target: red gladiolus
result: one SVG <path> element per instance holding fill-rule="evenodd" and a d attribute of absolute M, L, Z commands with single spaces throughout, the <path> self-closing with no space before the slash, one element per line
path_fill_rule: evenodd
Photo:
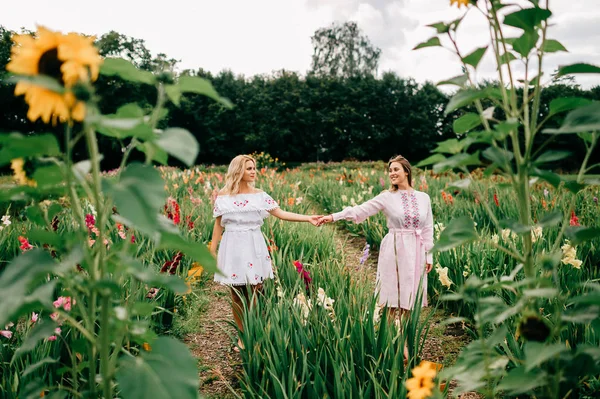
<path fill-rule="evenodd" d="M 572 211 L 571 214 L 570 225 L 573 226 L 580 226 L 578 217 L 576 215 L 574 211 Z"/>
<path fill-rule="evenodd" d="M 24 252 L 31 250 L 33 247 L 24 236 L 19 236 L 18 239 L 21 245 L 20 244 L 20 249 Z"/>
<path fill-rule="evenodd" d="M 495 205 L 499 207 L 499 202 L 498 198 L 497 193 L 494 193 L 493 197 L 494 201 L 494 203 L 497 204 Z"/>
<path fill-rule="evenodd" d="M 297 271 L 301 276 L 304 282 L 306 290 L 308 292 L 310 288 L 310 284 L 312 280 L 308 271 L 304 269 L 303 264 L 299 261 L 295 260 L 293 263 L 296 268 Z"/>

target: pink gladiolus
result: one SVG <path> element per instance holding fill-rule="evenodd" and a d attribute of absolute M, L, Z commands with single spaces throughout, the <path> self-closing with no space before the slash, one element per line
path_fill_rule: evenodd
<path fill-rule="evenodd" d="M 31 322 L 33 323 L 37 322 L 39 316 L 36 312 L 32 313 Z"/>
<path fill-rule="evenodd" d="M 8 339 L 12 338 L 13 333 L 11 331 L 7 330 L 0 330 L 0 336 L 2 336 Z"/>
<path fill-rule="evenodd" d="M 53 302 L 54 307 L 56 308 L 60 308 L 62 307 L 65 311 L 70 312 L 72 303 L 77 304 L 75 300 L 71 301 L 71 297 L 66 297 L 60 296 L 57 300 Z"/>
<path fill-rule="evenodd" d="M 48 341 L 55 341 L 57 340 L 57 336 L 55 335 L 51 335 L 53 336 L 48 337 Z"/>
<path fill-rule="evenodd" d="M 55 330 L 55 334 L 60 335 L 61 333 L 61 328 L 57 327 Z"/>

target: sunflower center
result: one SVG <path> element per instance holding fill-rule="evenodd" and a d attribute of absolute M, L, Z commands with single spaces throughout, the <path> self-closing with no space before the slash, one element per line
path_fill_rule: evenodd
<path fill-rule="evenodd" d="M 49 76 L 59 81 L 63 86 L 64 84 L 61 68 L 63 62 L 58 59 L 58 52 L 56 48 L 54 48 L 43 53 L 38 63 L 38 73 Z"/>

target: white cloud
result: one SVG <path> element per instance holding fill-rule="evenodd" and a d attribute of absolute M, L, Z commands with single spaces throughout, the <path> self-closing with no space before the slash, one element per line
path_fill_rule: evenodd
<path fill-rule="evenodd" d="M 373 43 L 382 49 L 381 71 L 392 70 L 406 77 L 412 77 L 421 82 L 427 80 L 436 81 L 460 74 L 460 68 L 449 52 L 438 48 L 412 51 L 413 46 L 430 37 L 434 32 L 427 24 L 455 19 L 465 11 L 449 6 L 449 0 L 173 0 L 166 2 L 159 0 L 106 0 L 96 4 L 78 0 L 32 0 L 12 4 L 4 9 L 1 24 L 13 30 L 23 27 L 34 29 L 36 22 L 54 29 L 100 35 L 111 30 L 145 40 L 148 48 L 154 53 L 162 52 L 181 61 L 181 68 L 202 68 L 215 72 L 226 68 L 247 76 L 282 69 L 294 70 L 303 73 L 310 68 L 312 49 L 310 38 L 316 29 L 329 25 L 334 21 L 355 20 Z M 595 7 L 598 0 L 565 0 L 552 2 L 554 13 L 552 20 L 556 25 L 550 29 L 550 37 L 560 40 L 571 52 L 548 56 L 545 70 L 548 75 L 559 65 L 577 62 L 600 63 L 600 52 L 597 46 L 600 35 L 600 11 Z M 489 41 L 484 20 L 472 9 L 459 30 L 459 41 L 462 50 L 467 53 Z M 492 78 L 495 71 L 489 54 L 482 60 L 480 79 Z M 587 87 L 600 84 L 600 75 L 590 75 L 577 79 Z"/>

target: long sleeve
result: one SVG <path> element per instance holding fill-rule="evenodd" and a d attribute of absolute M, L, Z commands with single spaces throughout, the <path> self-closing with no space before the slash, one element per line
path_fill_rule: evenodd
<path fill-rule="evenodd" d="M 346 208 L 340 212 L 332 214 L 334 222 L 343 219 L 352 221 L 356 223 L 361 223 L 369 217 L 384 209 L 385 205 L 384 197 L 388 192 L 383 192 L 372 199 L 360 205 Z"/>
<path fill-rule="evenodd" d="M 422 236 L 425 249 L 426 253 L 426 263 L 431 264 L 433 263 L 433 256 L 431 252 L 430 252 L 434 244 L 433 241 L 433 218 L 432 214 L 431 201 L 429 197 L 427 197 L 427 216 L 426 216 L 422 231 Z"/>

